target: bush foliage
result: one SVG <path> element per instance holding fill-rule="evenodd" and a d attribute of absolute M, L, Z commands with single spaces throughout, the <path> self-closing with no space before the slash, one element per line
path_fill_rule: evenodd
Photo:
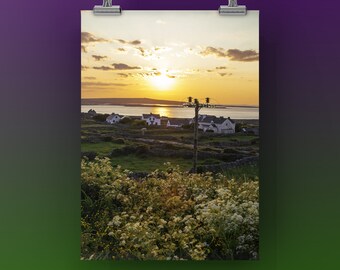
<path fill-rule="evenodd" d="M 200 174 L 191 174 L 180 171 L 178 167 L 167 164 L 167 169 L 163 171 L 156 170 L 143 180 L 130 179 L 128 171 L 112 167 L 109 158 L 100 159 L 96 157 L 94 161 L 83 159 L 81 163 L 82 195 L 82 208 L 81 223 L 82 231 L 82 259 L 104 259 L 173 260 L 235 259 L 258 259 L 258 251 L 259 230 L 258 195 L 259 190 L 258 181 L 251 181 L 228 179 L 224 175 Z"/>

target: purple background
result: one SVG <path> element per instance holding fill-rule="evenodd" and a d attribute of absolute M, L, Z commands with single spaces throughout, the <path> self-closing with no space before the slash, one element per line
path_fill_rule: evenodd
<path fill-rule="evenodd" d="M 340 215 L 339 204 L 340 116 L 340 51 L 340 30 L 339 1 L 262 1 L 239 1 L 250 9 L 260 9 L 260 112 L 261 134 L 261 238 L 260 261 L 252 264 L 231 264 L 238 269 L 339 269 Z M 2 181 L 0 201 L 1 209 L 1 249 L 0 269 L 73 269 L 94 268 L 79 262 L 79 158 L 80 144 L 79 140 L 80 84 L 80 10 L 91 9 L 102 1 L 77 0 L 67 1 L 8 1 L 0 3 L 0 90 L 1 148 L 0 177 Z M 205 9 L 217 10 L 224 1 L 206 0 L 149 0 L 139 1 L 128 0 L 116 2 L 124 9 Z M 207 264 L 192 264 L 182 264 L 183 270 L 188 267 L 205 268 Z M 210 264 L 210 266 L 223 269 L 225 264 Z M 101 263 L 98 267 L 107 268 L 112 265 Z M 174 264 L 166 264 L 168 268 L 180 267 Z M 157 269 L 150 263 L 142 266 Z M 123 265 L 132 269 L 136 264 Z"/>

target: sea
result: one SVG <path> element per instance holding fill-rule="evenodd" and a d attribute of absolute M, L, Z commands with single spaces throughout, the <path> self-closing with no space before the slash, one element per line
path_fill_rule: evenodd
<path fill-rule="evenodd" d="M 143 114 L 150 114 L 148 113 L 158 114 L 171 118 L 194 118 L 194 108 L 175 106 L 137 106 L 115 105 L 81 105 L 81 112 L 87 112 L 91 109 L 95 110 L 97 113 L 106 114 L 117 113 L 126 116 L 140 116 Z M 232 119 L 250 119 L 259 120 L 259 107 L 245 107 L 225 106 L 227 107 L 207 108 L 202 108 L 199 113 L 200 114 L 214 115 L 218 117 L 222 116 L 225 117 L 229 117 Z"/>

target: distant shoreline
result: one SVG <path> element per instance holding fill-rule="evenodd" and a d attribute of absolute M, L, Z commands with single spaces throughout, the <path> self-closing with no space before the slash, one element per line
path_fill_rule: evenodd
<path fill-rule="evenodd" d="M 140 107 L 181 107 L 186 102 L 180 101 L 166 100 L 162 100 L 146 98 L 89 98 L 85 99 L 81 99 L 81 105 L 88 106 L 119 106 Z M 260 106 L 251 105 L 219 104 L 214 104 L 217 108 L 234 107 L 257 108 Z"/>
<path fill-rule="evenodd" d="M 89 103 L 83 104 L 82 102 L 81 106 L 115 106 L 134 107 L 160 107 L 175 108 L 179 108 L 183 106 L 181 105 L 161 104 L 133 104 L 129 103 L 125 104 L 113 103 L 103 103 L 97 104 L 99 103 Z M 248 105 L 222 105 L 218 104 L 214 106 L 217 108 L 222 108 L 220 109 L 231 107 L 250 108 L 259 108 L 258 106 Z"/>

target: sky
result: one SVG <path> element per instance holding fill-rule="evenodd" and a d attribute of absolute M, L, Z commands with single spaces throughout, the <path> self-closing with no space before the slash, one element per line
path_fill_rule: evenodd
<path fill-rule="evenodd" d="M 247 16 L 220 16 L 217 11 L 124 11 L 121 16 L 95 16 L 92 11 L 82 11 L 81 16 L 81 60 L 82 98 L 149 98 L 181 101 L 185 102 L 190 95 L 204 102 L 205 97 L 210 97 L 212 103 L 221 104 L 259 106 L 259 11 L 248 11 Z"/>

